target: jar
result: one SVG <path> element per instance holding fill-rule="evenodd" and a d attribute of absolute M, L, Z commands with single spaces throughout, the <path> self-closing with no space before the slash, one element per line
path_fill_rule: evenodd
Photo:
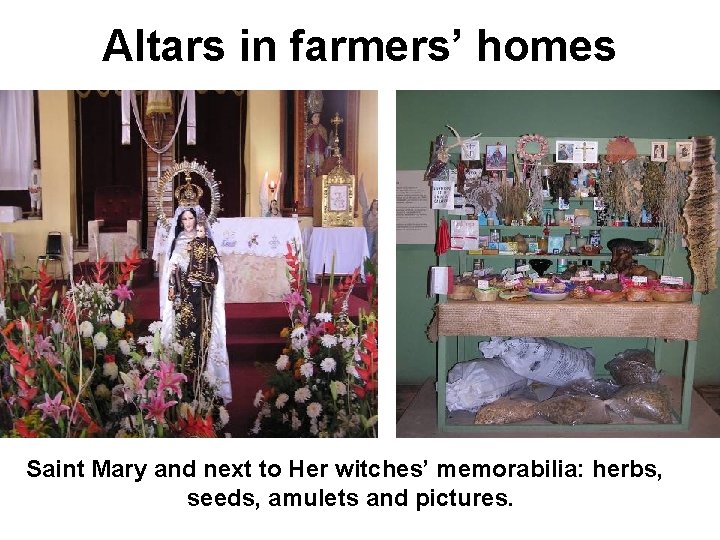
<path fill-rule="evenodd" d="M 568 264 L 567 259 L 563 258 L 559 258 L 557 264 L 557 269 L 558 273 L 561 273 L 567 270 Z"/>
<path fill-rule="evenodd" d="M 492 229 L 490 232 L 490 242 L 495 243 L 499 243 L 500 241 L 500 231 L 497 229 Z"/>
<path fill-rule="evenodd" d="M 476 277 L 482 277 L 484 268 L 484 260 L 482 259 L 475 259 L 473 265 L 473 276 Z"/>
<path fill-rule="evenodd" d="M 601 231 L 598 229 L 594 230 L 591 230 L 590 233 L 589 238 L 589 242 L 590 246 L 595 247 L 601 247 Z"/>

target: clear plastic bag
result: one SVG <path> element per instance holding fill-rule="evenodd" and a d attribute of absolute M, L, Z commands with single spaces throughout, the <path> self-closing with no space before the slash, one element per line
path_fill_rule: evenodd
<path fill-rule="evenodd" d="M 537 401 L 523 397 L 502 397 L 495 401 L 482 407 L 476 414 L 474 423 L 478 425 L 498 425 L 519 422 L 531 419 L 536 416 L 536 411 Z"/>
<path fill-rule="evenodd" d="M 673 422 L 673 416 L 669 390 L 664 386 L 656 383 L 623 386 L 613 398 L 607 401 L 609 407 L 625 421 L 631 422 L 634 416 L 660 423 L 668 424 Z"/>
<path fill-rule="evenodd" d="M 536 407 L 537 414 L 541 417 L 553 423 L 566 425 L 587 424 L 605 424 L 610 422 L 610 418 L 604 401 L 589 395 L 568 395 L 567 394 L 551 398 L 538 404 Z"/>
<path fill-rule="evenodd" d="M 611 399 L 619 390 L 620 386 L 614 382 L 608 379 L 579 379 L 561 387 L 556 391 L 555 396 L 566 395 L 588 395 L 603 400 Z"/>
<path fill-rule="evenodd" d="M 621 353 L 618 353 L 613 359 L 605 364 L 605 367 L 616 382 L 622 386 L 631 385 L 655 383 L 659 380 L 660 374 L 655 368 L 655 363 L 654 354 L 647 349 L 629 349 Z"/>

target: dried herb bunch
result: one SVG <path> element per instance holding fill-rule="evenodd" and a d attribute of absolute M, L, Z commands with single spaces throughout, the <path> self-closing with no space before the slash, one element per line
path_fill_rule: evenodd
<path fill-rule="evenodd" d="M 563 163 L 553 165 L 550 170 L 550 174 L 548 180 L 551 197 L 553 202 L 556 202 L 560 196 L 561 197 L 568 200 L 574 191 L 571 181 L 573 173 L 573 165 Z"/>
<path fill-rule="evenodd" d="M 498 212 L 497 207 L 501 199 L 499 192 L 500 184 L 500 180 L 494 179 L 479 179 L 467 180 L 465 186 L 465 194 L 468 201 L 483 212 L 486 217 Z"/>
<path fill-rule="evenodd" d="M 646 163 L 646 169 L 644 178 L 642 184 L 643 197 L 645 207 L 650 214 L 652 214 L 653 218 L 659 220 L 660 216 L 660 210 L 663 204 L 665 197 L 665 182 L 663 172 L 659 163 L 650 161 Z"/>
<path fill-rule="evenodd" d="M 630 221 L 632 226 L 639 226 L 641 222 L 644 199 L 643 182 L 646 170 L 645 165 L 646 157 L 638 157 L 627 161 L 623 165 L 628 180 L 624 186 L 623 195 L 625 199 L 625 205 L 628 210 Z"/>
<path fill-rule="evenodd" d="M 665 169 L 664 178 L 664 196 L 659 209 L 659 223 L 662 228 L 666 246 L 673 250 L 676 244 L 675 236 L 683 232 L 683 221 L 681 217 L 681 213 L 685 199 L 687 198 L 687 176 L 685 172 L 681 170 L 674 156 L 670 156 Z"/>
<path fill-rule="evenodd" d="M 513 220 L 518 220 L 522 219 L 527 209 L 529 202 L 528 188 L 521 181 L 514 184 L 506 182 L 502 182 L 499 188 L 499 193 L 501 200 L 497 206 L 497 215 L 504 220 L 506 225 Z"/>
<path fill-rule="evenodd" d="M 538 217 L 542 215 L 544 201 L 541 171 L 541 164 L 536 164 L 532 169 L 529 176 L 529 182 L 530 198 L 528 206 L 528 211 L 532 217 Z"/>
<path fill-rule="evenodd" d="M 686 237 L 690 254 L 690 262 L 695 278 L 694 289 L 705 294 L 716 287 L 716 277 L 718 234 L 716 220 L 718 209 L 718 193 L 716 181 L 715 138 L 708 137 L 693 137 L 693 160 L 687 199 L 683 212 L 687 225 Z"/>

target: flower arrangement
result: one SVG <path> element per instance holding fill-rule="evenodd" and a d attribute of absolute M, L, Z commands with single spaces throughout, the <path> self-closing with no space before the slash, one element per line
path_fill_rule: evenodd
<path fill-rule="evenodd" d="M 255 435 L 290 437 L 377 437 L 378 347 L 378 322 L 374 313 L 360 315 L 356 325 L 348 315 L 348 300 L 359 277 L 359 269 L 343 280 L 334 289 L 332 273 L 327 299 L 317 313 L 311 314 L 312 297 L 303 279 L 303 266 L 298 257 L 297 247 L 289 244 L 286 258 L 291 291 L 284 299 L 290 320 L 290 326 L 282 330 L 281 335 L 287 338 L 287 345 L 275 363 L 274 373 L 268 378 L 266 385 L 256 393 L 254 404 L 259 410 L 251 432 Z M 375 306 L 374 275 L 368 288 L 370 307 Z"/>
<path fill-rule="evenodd" d="M 107 264 L 104 257 L 95 264 L 93 282 L 72 283 L 59 302 L 60 294 L 42 267 L 36 283 L 26 292 L 23 284 L 10 288 L 6 300 L 2 334 L 0 345 L 0 435 L 15 437 L 73 437 L 98 436 L 143 437 L 182 436 L 213 436 L 228 420 L 227 412 L 216 400 L 214 382 L 204 379 L 197 392 L 189 391 L 188 375 L 176 370 L 183 351 L 177 344 L 167 348 L 161 346 L 159 334 L 160 322 L 151 323 L 148 335 L 135 339 L 133 314 L 130 308 L 132 296 L 132 277 L 140 262 L 137 250 L 116 267 Z"/>

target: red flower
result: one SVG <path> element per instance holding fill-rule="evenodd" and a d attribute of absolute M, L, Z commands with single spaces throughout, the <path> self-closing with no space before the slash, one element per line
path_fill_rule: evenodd
<path fill-rule="evenodd" d="M 38 272 L 37 289 L 35 296 L 36 300 L 36 307 L 43 307 L 47 302 L 51 296 L 53 280 L 49 276 L 46 271 L 46 265 L 42 264 Z"/>
<path fill-rule="evenodd" d="M 94 275 L 95 281 L 100 284 L 104 283 L 107 278 L 107 274 L 108 268 L 106 262 L 107 255 L 103 255 L 102 257 L 97 260 L 95 264 Z"/>
<path fill-rule="evenodd" d="M 124 255 L 125 261 L 120 264 L 120 275 L 118 279 L 119 284 L 123 284 L 129 281 L 131 273 L 132 273 L 140 266 L 141 260 L 138 246 L 135 247 L 129 256 Z"/>
<path fill-rule="evenodd" d="M 105 354 L 104 361 L 105 359 L 105 363 L 115 363 L 116 361 L 116 355 L 112 354 Z"/>
<path fill-rule="evenodd" d="M 185 437 L 214 438 L 217 436 L 214 429 L 213 424 L 212 417 L 209 415 L 205 417 L 195 417 L 192 413 L 188 413 L 187 419 L 180 419 L 178 422 L 178 431 L 180 436 Z"/>
<path fill-rule="evenodd" d="M 28 427 L 27 423 L 22 419 L 18 419 L 14 422 L 13 427 L 21 437 L 26 438 L 39 438 L 39 432 Z"/>

